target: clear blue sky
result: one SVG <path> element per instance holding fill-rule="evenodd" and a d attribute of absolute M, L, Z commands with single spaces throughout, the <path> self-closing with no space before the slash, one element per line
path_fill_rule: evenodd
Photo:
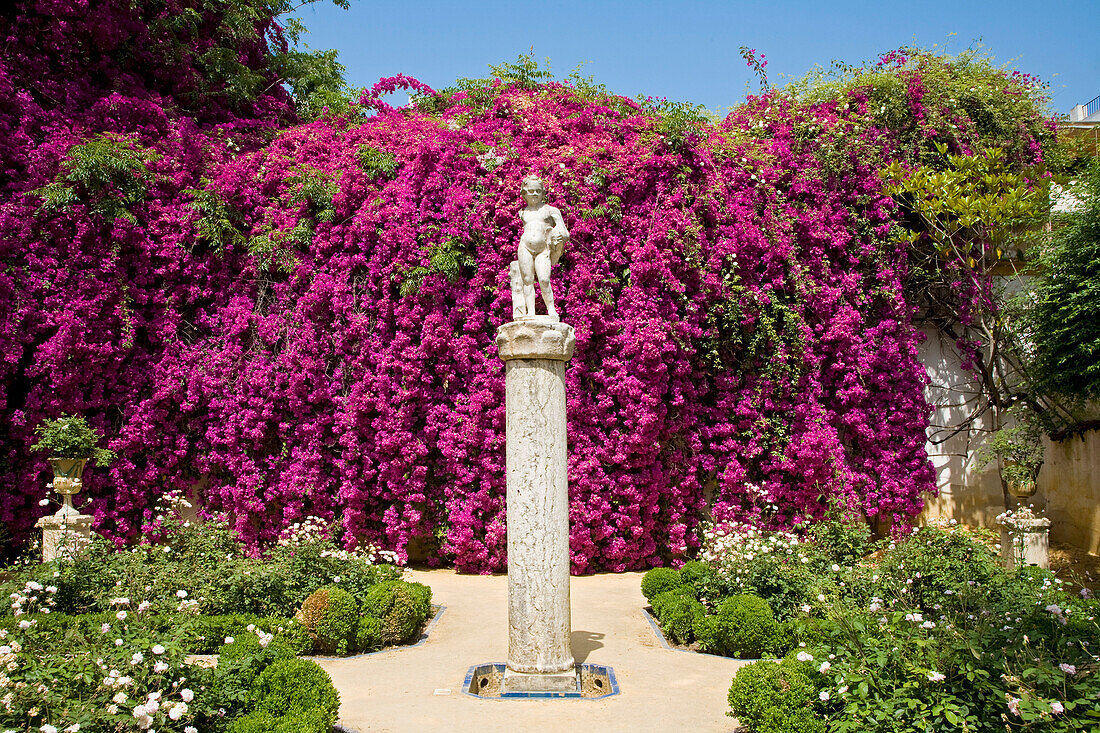
<path fill-rule="evenodd" d="M 303 39 L 311 49 L 337 48 L 351 86 L 368 86 L 379 78 L 404 72 L 437 89 L 451 85 L 459 77 L 488 77 L 488 65 L 511 61 L 532 48 L 540 61 L 548 57 L 555 76 L 561 78 L 584 62 L 581 73 L 628 97 L 640 94 L 702 104 L 718 111 L 744 100 L 747 82 L 755 92 L 756 81 L 738 53 L 743 44 L 767 55 L 769 77 L 773 84 L 799 77 L 817 64 L 828 66 L 834 59 L 854 64 L 903 45 L 944 46 L 957 53 L 979 40 L 999 64 L 1037 75 L 1050 84 L 1053 112 L 1063 113 L 1100 95 L 1100 0 L 1044 0 L 987 2 L 920 0 L 913 2 L 844 0 L 749 2 L 640 2 L 559 0 L 552 2 L 447 2 L 428 0 L 354 0 L 346 12 L 323 0 L 298 12 L 311 33 Z M 399 95 L 390 101 L 401 105 L 406 99 Z"/>

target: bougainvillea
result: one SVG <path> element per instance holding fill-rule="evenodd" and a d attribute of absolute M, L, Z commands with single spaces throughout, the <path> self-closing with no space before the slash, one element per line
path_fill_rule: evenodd
<path fill-rule="evenodd" d="M 0 202 L 0 358 L 3 392 L 0 519 L 17 535 L 28 530 L 45 483 L 43 468 L 26 454 L 36 423 L 61 411 L 85 413 L 119 456 L 108 470 L 89 470 L 86 490 L 98 531 L 125 540 L 150 518 L 159 494 L 186 490 L 208 510 L 228 512 L 243 540 L 257 546 L 309 514 L 340 519 L 348 546 L 367 541 L 403 554 L 414 546 L 470 572 L 502 569 L 505 559 L 503 366 L 493 344 L 496 327 L 510 318 L 507 264 L 516 255 L 520 180 L 537 173 L 570 226 L 571 240 L 554 278 L 562 317 L 577 330 L 577 351 L 567 370 L 571 547 L 574 570 L 641 568 L 685 557 L 698 543 L 694 530 L 705 517 L 787 526 L 819 516 L 833 503 L 877 521 L 908 522 L 935 484 L 923 444 L 928 415 L 911 306 L 903 297 L 908 252 L 889 233 L 898 213 L 877 172 L 886 162 L 911 154 L 890 130 L 874 125 L 865 94 L 856 89 L 839 100 L 804 102 L 773 92 L 751 100 L 719 124 L 576 86 L 497 84 L 439 93 L 405 77 L 381 81 L 350 114 L 290 125 L 284 97 L 260 97 L 235 112 L 217 99 L 200 112 L 172 105 L 170 96 L 103 90 L 74 106 L 44 102 L 7 54 L 0 69 L 0 115 L 9 179 Z M 380 96 L 400 86 L 417 90 L 417 104 L 394 110 Z M 100 160 L 99 177 L 78 173 L 87 160 Z"/>

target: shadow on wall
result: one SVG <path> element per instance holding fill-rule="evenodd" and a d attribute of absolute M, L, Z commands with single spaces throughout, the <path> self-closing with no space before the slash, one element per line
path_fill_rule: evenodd
<path fill-rule="evenodd" d="M 996 516 L 1005 510 L 998 472 L 992 466 L 981 472 L 977 470 L 977 454 L 988 432 L 988 427 L 980 418 L 966 430 L 956 430 L 974 412 L 978 397 L 977 389 L 968 373 L 961 368 L 961 360 L 953 342 L 936 332 L 926 330 L 926 339 L 920 348 L 920 357 L 929 374 L 930 381 L 925 394 L 934 408 L 926 447 L 936 471 L 940 496 L 926 498 L 926 507 L 920 519 L 955 519 L 961 523 L 997 529 Z M 1100 555 L 1100 431 L 1090 431 L 1084 435 L 1046 444 L 1044 464 L 1039 476 L 1037 496 L 1025 501 L 1046 512 L 1051 520 L 1051 541 L 1065 544 Z"/>

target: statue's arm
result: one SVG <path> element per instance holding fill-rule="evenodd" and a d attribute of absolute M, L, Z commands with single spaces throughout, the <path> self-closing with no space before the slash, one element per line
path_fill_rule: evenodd
<path fill-rule="evenodd" d="M 565 224 L 560 212 L 556 207 L 549 207 L 549 213 L 554 223 L 554 233 L 559 235 L 564 239 L 569 239 L 569 231 Z"/>

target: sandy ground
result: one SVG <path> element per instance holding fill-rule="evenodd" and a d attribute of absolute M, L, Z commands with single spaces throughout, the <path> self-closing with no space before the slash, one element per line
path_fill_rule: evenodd
<path fill-rule="evenodd" d="M 571 582 L 572 646 L 576 661 L 613 667 L 621 694 L 597 700 L 484 700 L 463 693 L 462 683 L 470 666 L 507 661 L 507 577 L 458 575 L 452 570 L 408 571 L 407 578 L 432 586 L 434 603 L 446 607 L 423 644 L 358 657 L 316 660 L 329 672 L 341 696 L 339 724 L 352 731 L 475 731 L 482 733 L 505 731 L 593 729 L 603 731 L 697 731 L 703 733 L 729 733 L 736 729 L 736 721 L 728 715 L 727 691 L 742 661 L 665 648 L 645 617 L 640 572 L 574 577 Z"/>

